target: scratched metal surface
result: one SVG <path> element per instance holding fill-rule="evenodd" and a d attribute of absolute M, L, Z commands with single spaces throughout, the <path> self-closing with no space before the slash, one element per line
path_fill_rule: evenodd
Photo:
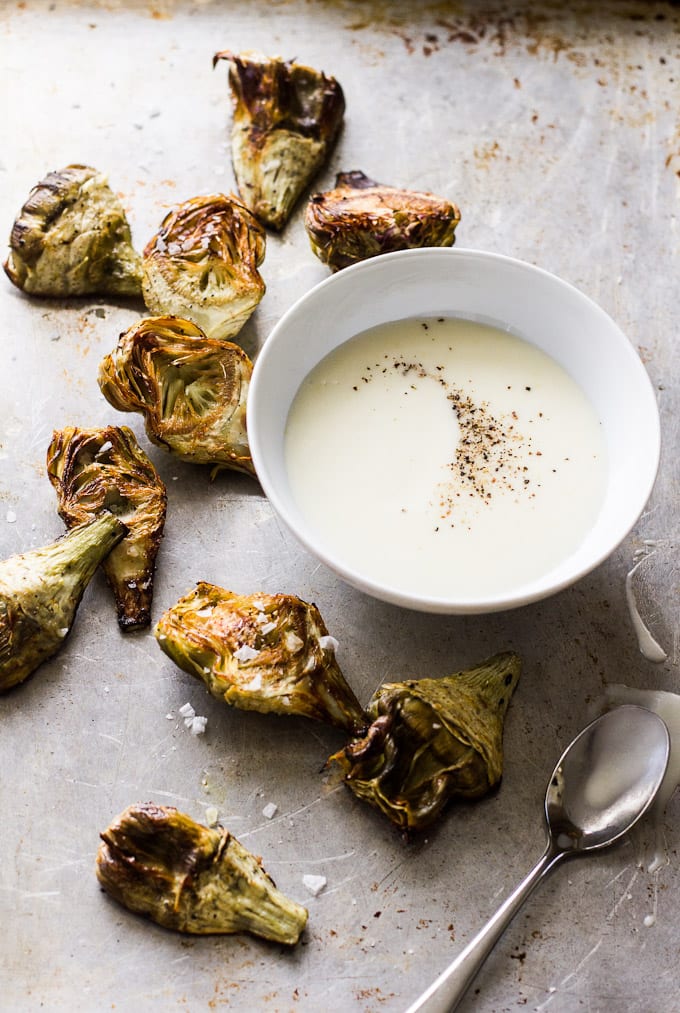
<path fill-rule="evenodd" d="M 151 634 L 119 636 L 108 592 L 98 577 L 87 591 L 74 630 L 60 654 L 0 702 L 0 1008 L 28 1010 L 403 1010 L 446 964 L 537 858 L 543 846 L 542 801 L 546 780 L 562 747 L 592 715 L 608 682 L 678 691 L 677 331 L 680 9 L 664 3 L 542 5 L 278 2 L 24 2 L 0 10 L 4 102 L 0 223 L 6 234 L 29 189 L 46 171 L 79 160 L 106 170 L 127 207 L 138 248 L 151 236 L 169 204 L 199 193 L 234 187 L 229 157 L 226 68 L 210 69 L 214 50 L 255 48 L 308 62 L 339 77 L 349 106 L 344 133 L 319 186 L 341 169 L 361 169 L 382 181 L 433 190 L 460 203 L 459 244 L 518 256 L 556 272 L 599 301 L 637 345 L 658 391 L 664 439 L 662 468 L 648 511 L 616 555 L 577 586 L 542 604 L 490 617 L 428 617 L 380 604 L 342 585 L 283 532 L 254 481 L 225 473 L 211 485 L 206 471 L 176 462 L 147 444 L 138 417 L 117 415 L 100 396 L 95 379 L 98 362 L 142 308 L 85 300 L 71 304 L 30 301 L 2 280 L 3 396 L 0 402 L 0 549 L 3 556 L 51 541 L 63 531 L 43 464 L 53 427 L 126 422 L 135 429 L 169 487 L 168 523 L 157 572 L 155 616 L 201 578 L 240 591 L 289 591 L 316 602 L 339 643 L 340 665 L 363 702 L 382 679 L 445 674 L 507 647 L 521 652 L 525 669 L 506 723 L 504 780 L 498 793 L 471 807 L 452 807 L 438 829 L 408 845 L 381 819 L 318 771 L 342 738 L 322 725 L 231 711 L 161 655 Z M 564 868 L 534 896 L 498 946 L 462 1007 L 467 1011 L 679 1011 L 680 875 L 678 868 L 680 797 L 676 794 L 657 833 L 649 824 L 618 849 Z M 92 870 L 99 831 L 128 804 L 148 799 L 176 805 L 201 820 L 208 806 L 263 862 L 285 892 L 310 907 L 309 929 L 294 953 L 244 937 L 185 939 L 128 914 L 100 893 Z M 252 354 L 290 303 L 327 273 L 309 252 L 299 211 L 281 238 L 271 236 L 263 269 L 269 292 L 242 334 Z M 626 606 L 623 580 L 645 539 L 655 551 L 637 574 L 642 613 L 670 657 L 657 667 L 640 656 Z M 209 719 L 205 736 L 192 738 L 175 715 L 186 700 Z M 327 876 L 325 892 L 310 898 L 301 883 L 305 872 Z M 268 801 L 279 807 L 271 822 L 261 814 Z M 658 843 L 661 868 L 647 871 Z"/>

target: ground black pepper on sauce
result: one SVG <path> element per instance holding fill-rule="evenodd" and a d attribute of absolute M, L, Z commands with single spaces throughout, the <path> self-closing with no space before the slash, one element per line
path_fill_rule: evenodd
<path fill-rule="evenodd" d="M 454 457 L 446 466 L 452 473 L 451 481 L 441 482 L 437 490 L 441 518 L 454 522 L 460 500 L 471 497 L 480 499 L 487 505 L 498 490 L 531 497 L 535 495 L 530 489 L 531 479 L 526 477 L 527 466 L 522 464 L 517 452 L 521 446 L 526 446 L 530 455 L 541 456 L 541 451 L 532 450 L 533 438 L 520 433 L 515 424 L 519 419 L 517 410 L 495 416 L 486 401 L 477 402 L 443 375 L 444 367 L 437 364 L 432 372 L 417 361 L 410 362 L 401 357 L 391 358 L 387 352 L 384 356 L 388 364 L 378 363 L 366 366 L 360 381 L 368 385 L 373 379 L 373 368 L 385 374 L 388 369 L 399 370 L 402 376 L 435 382 L 443 388 L 455 414 L 459 429 L 459 438 Z M 421 320 L 421 327 L 429 330 L 429 324 Z M 531 392 L 531 386 L 524 386 L 524 392 Z M 409 383 L 409 389 L 416 390 L 415 384 Z M 444 318 L 437 318 L 436 323 L 444 322 Z"/>

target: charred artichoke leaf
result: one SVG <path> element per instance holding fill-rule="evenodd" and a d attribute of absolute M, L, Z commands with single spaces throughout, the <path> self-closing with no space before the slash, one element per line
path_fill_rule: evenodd
<path fill-rule="evenodd" d="M 258 269 L 264 258 L 266 241 L 264 230 L 252 213 L 233 195 L 214 194 L 192 198 L 174 208 L 164 219 L 158 232 L 145 247 L 143 255 L 143 297 L 151 314 L 182 316 L 194 322 L 211 338 L 224 339 L 237 335 L 264 295 L 265 285 Z"/>
<path fill-rule="evenodd" d="M 167 497 L 165 487 L 152 463 L 140 447 L 132 430 L 127 427 L 108 427 L 87 429 L 68 427 L 54 432 L 47 454 L 47 472 L 58 498 L 58 512 L 69 528 L 110 511 L 126 524 L 127 534 L 106 558 L 102 565 L 116 602 L 119 626 L 124 632 L 149 626 L 156 558 L 160 545 L 165 521 Z"/>
<path fill-rule="evenodd" d="M 509 701 L 519 679 L 521 663 L 516 653 L 504 652 L 492 657 L 473 668 L 439 679 L 429 678 L 382 685 L 375 694 L 366 709 L 372 721 L 367 731 L 330 758 L 339 763 L 344 772 L 345 782 L 355 795 L 376 807 L 402 830 L 420 830 L 432 825 L 450 798 L 476 799 L 488 792 L 501 778 L 503 761 L 503 724 Z"/>
<path fill-rule="evenodd" d="M 284 226 L 304 188 L 309 185 L 329 156 L 342 124 L 345 106 L 343 91 L 337 80 L 307 66 L 255 53 L 234 54 L 225 50 L 215 55 L 213 65 L 223 59 L 229 62 L 229 81 L 234 111 L 231 141 L 233 166 L 241 196 L 261 222 L 277 230 Z"/>
<path fill-rule="evenodd" d="M 150 440 L 188 462 L 232 469 L 255 475 L 246 430 L 246 401 L 253 365 L 244 351 L 234 343 L 207 338 L 198 326 L 185 319 L 170 316 L 143 319 L 121 335 L 116 349 L 101 361 L 98 379 L 102 393 L 117 410 L 143 413 L 147 435 Z"/>
<path fill-rule="evenodd" d="M 334 271 L 380 254 L 422 247 L 449 247 L 455 242 L 455 230 L 460 220 L 460 211 L 456 205 L 431 193 L 405 190 L 377 183 L 358 171 L 337 174 L 335 189 L 312 195 L 306 209 L 305 226 L 313 252 Z"/>
<path fill-rule="evenodd" d="M 10 237 L 10 252 L 4 268 L 11 282 L 30 295 L 58 298 L 91 294 L 132 296 L 141 294 L 142 270 L 141 256 L 132 247 L 130 229 L 123 206 L 108 185 L 106 176 L 92 167 L 74 164 L 49 174 L 33 188 L 14 223 Z"/>
<path fill-rule="evenodd" d="M 245 932 L 290 946 L 296 944 L 307 922 L 308 911 L 282 894 L 261 866 L 260 860 L 249 853 L 226 829 L 209 829 L 174 808 L 145 803 L 128 807 L 101 835 L 102 842 L 97 853 L 96 871 L 99 882 L 106 892 L 129 910 L 146 916 L 164 927 L 191 934 L 220 934 Z"/>
<path fill-rule="evenodd" d="M 109 512 L 75 529 L 52 544 L 12 557 L 0 563 L 0 693 L 22 682 L 43 662 L 59 650 L 72 625 L 83 593 L 99 564 L 125 534 L 125 526 Z"/>
<path fill-rule="evenodd" d="M 202 680 L 213 695 L 238 708 L 263 712 L 305 716 L 332 724 L 351 732 L 365 726 L 366 718 L 355 696 L 343 676 L 335 657 L 335 645 L 316 606 L 291 595 L 281 594 L 240 595 L 201 581 L 194 590 L 182 598 L 161 617 L 154 631 L 161 648 L 179 667 Z"/>

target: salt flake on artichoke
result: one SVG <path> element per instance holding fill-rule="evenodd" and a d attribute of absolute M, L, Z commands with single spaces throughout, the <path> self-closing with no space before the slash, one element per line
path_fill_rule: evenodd
<path fill-rule="evenodd" d="M 59 650 L 72 626 L 82 595 L 100 563 L 125 534 L 125 526 L 109 512 L 76 528 L 52 544 L 10 558 L 0 563 L 0 693 L 22 682 L 43 662 Z"/>
<path fill-rule="evenodd" d="M 244 351 L 233 343 L 207 338 L 197 325 L 179 317 L 157 317 L 140 320 L 121 335 L 116 349 L 101 362 L 99 370 L 99 385 L 105 397 L 117 410 L 143 413 L 148 439 L 186 461 L 255 474 L 246 432 L 246 401 L 253 365 Z"/>
<path fill-rule="evenodd" d="M 264 295 L 265 285 L 258 269 L 264 259 L 266 242 L 263 228 L 245 205 L 232 195 L 212 194 L 192 198 L 177 206 L 165 217 L 158 232 L 145 247 L 143 257 L 143 294 L 146 305 L 152 314 L 181 316 L 193 320 L 210 338 L 221 339 L 233 337 L 240 331 Z"/>
<path fill-rule="evenodd" d="M 4 268 L 11 282 L 30 295 L 58 298 L 91 294 L 132 296 L 141 294 L 142 269 L 141 256 L 132 248 L 130 228 L 121 202 L 108 186 L 106 176 L 91 167 L 74 164 L 49 174 L 33 188 L 14 223 L 10 237 L 10 252 Z"/>
<path fill-rule="evenodd" d="M 254 53 L 235 54 L 224 50 L 216 54 L 213 63 L 223 59 L 229 62 L 229 82 L 234 108 L 234 115 L 231 141 L 233 166 L 241 196 L 261 222 L 275 229 L 282 229 L 305 187 L 309 185 L 329 156 L 342 124 L 345 106 L 343 91 L 337 80 L 307 66 Z"/>
<path fill-rule="evenodd" d="M 281 893 L 262 867 L 261 860 L 252 855 L 226 829 L 203 826 L 174 808 L 147 803 L 129 806 L 100 836 L 102 840 L 96 858 L 96 874 L 103 889 L 123 906 L 170 929 L 191 934 L 220 934 L 246 932 L 281 944 L 296 945 L 307 921 L 307 910 Z"/>
<path fill-rule="evenodd" d="M 460 220 L 460 211 L 456 205 L 429 192 L 411 191 L 376 183 L 361 172 L 338 173 L 335 189 L 312 195 L 306 209 L 305 226 L 313 252 L 334 271 L 380 254 L 423 247 L 449 247 L 455 242 L 455 230 Z"/>
<path fill-rule="evenodd" d="M 159 619 L 155 631 L 160 647 L 179 667 L 202 680 L 213 695 L 236 707 L 268 713 L 300 715 L 327 722 L 352 732 L 365 725 L 365 716 L 355 696 L 342 675 L 332 646 L 322 640 L 329 634 L 317 608 L 292 595 L 280 594 L 240 595 L 201 581 L 193 591 L 182 598 Z"/>
<path fill-rule="evenodd" d="M 135 435 L 128 427 L 110 427 L 83 429 L 68 427 L 54 433 L 47 454 L 47 474 L 57 493 L 59 513 L 69 528 L 109 511 L 120 517 L 126 525 L 127 535 L 107 557 L 102 565 L 116 601 L 119 627 L 126 631 L 150 625 L 155 564 L 164 528 L 167 499 L 165 487 L 152 463 L 138 445 Z"/>
<path fill-rule="evenodd" d="M 517 654 L 506 652 L 494 656 L 475 667 L 440 679 L 429 678 L 381 685 L 366 708 L 372 723 L 367 730 L 330 758 L 342 767 L 346 784 L 355 795 L 377 808 L 404 831 L 425 829 L 435 821 L 451 798 L 476 799 L 487 793 L 501 778 L 503 762 L 503 725 L 510 698 L 518 682 L 521 664 Z"/>

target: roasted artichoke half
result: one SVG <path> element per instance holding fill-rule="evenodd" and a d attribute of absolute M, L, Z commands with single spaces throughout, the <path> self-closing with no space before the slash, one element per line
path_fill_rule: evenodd
<path fill-rule="evenodd" d="M 83 593 L 99 564 L 125 534 L 125 526 L 110 513 L 105 513 L 88 523 L 76 528 L 52 544 L 12 557 L 0 563 L 0 693 L 22 682 L 43 662 L 59 650 L 71 628 Z"/>
<path fill-rule="evenodd" d="M 366 718 L 356 698 L 344 678 L 335 658 L 335 640 L 331 638 L 317 608 L 294 596 L 282 594 L 239 595 L 202 581 L 161 617 L 154 631 L 161 648 L 179 667 L 202 680 L 213 695 L 233 706 L 248 710 L 305 716 L 332 724 L 351 732 L 365 726 Z"/>
<path fill-rule="evenodd" d="M 372 722 L 368 730 L 329 759 L 341 764 L 347 785 L 355 795 L 379 809 L 400 828 L 406 831 L 425 829 L 433 823 L 451 798 L 476 799 L 488 792 L 501 779 L 503 760 L 502 740 L 504 716 L 520 675 L 520 658 L 513 653 L 505 652 L 494 656 L 473 668 L 438 680 L 430 678 L 382 685 L 374 695 L 367 709 Z"/>
<path fill-rule="evenodd" d="M 3 267 L 11 281 L 26 293 L 36 296 L 60 298 L 90 294 L 132 296 L 141 294 L 142 268 L 141 256 L 132 248 L 130 228 L 121 202 L 108 186 L 106 176 L 91 167 L 74 164 L 49 174 L 33 188 L 14 223 L 10 237 L 10 253 Z"/>
<path fill-rule="evenodd" d="M 234 54 L 225 50 L 214 55 L 213 65 L 223 59 L 229 61 L 229 81 L 234 110 L 231 141 L 233 166 L 241 196 L 260 221 L 278 231 L 284 226 L 302 192 L 311 182 L 330 154 L 342 124 L 345 106 L 343 91 L 337 80 L 309 67 L 276 58 L 270 59 L 255 53 Z"/>
<path fill-rule="evenodd" d="M 116 349 L 101 361 L 98 379 L 102 393 L 117 410 L 143 413 L 148 439 L 186 461 L 255 474 L 249 448 L 246 426 L 246 401 L 253 365 L 244 351 L 233 343 L 207 338 L 197 325 L 179 317 L 157 317 L 141 320 L 121 335 Z"/>
<path fill-rule="evenodd" d="M 237 335 L 264 295 L 265 285 L 258 269 L 264 258 L 266 241 L 263 228 L 249 210 L 233 195 L 214 194 L 190 199 L 174 208 L 164 219 L 158 232 L 145 247 L 143 257 L 143 297 L 151 314 L 180 316 L 193 320 L 210 338 L 225 339 Z"/>
<path fill-rule="evenodd" d="M 129 910 L 146 916 L 164 927 L 191 934 L 220 934 L 246 932 L 275 942 L 291 945 L 297 943 L 307 921 L 308 910 L 283 895 L 263 869 L 260 860 L 252 855 L 227 830 L 207 828 L 174 808 L 145 803 L 128 807 L 100 836 L 102 840 L 96 859 L 96 871 L 99 882 L 106 892 Z"/>
<path fill-rule="evenodd" d="M 103 562 L 103 568 L 116 600 L 119 627 L 124 631 L 149 626 L 155 564 L 164 528 L 167 500 L 165 487 L 152 463 L 138 445 L 135 435 L 128 427 L 110 427 L 83 429 L 68 427 L 54 433 L 47 454 L 47 470 L 49 478 L 57 493 L 59 514 L 69 528 L 109 511 L 121 518 L 127 527 L 127 535 Z"/>
<path fill-rule="evenodd" d="M 313 252 L 334 271 L 380 254 L 422 247 L 448 247 L 455 242 L 455 230 L 460 220 L 460 211 L 455 204 L 427 192 L 410 191 L 376 183 L 361 172 L 338 173 L 335 189 L 312 195 L 308 203 L 305 216 L 305 226 Z"/>

